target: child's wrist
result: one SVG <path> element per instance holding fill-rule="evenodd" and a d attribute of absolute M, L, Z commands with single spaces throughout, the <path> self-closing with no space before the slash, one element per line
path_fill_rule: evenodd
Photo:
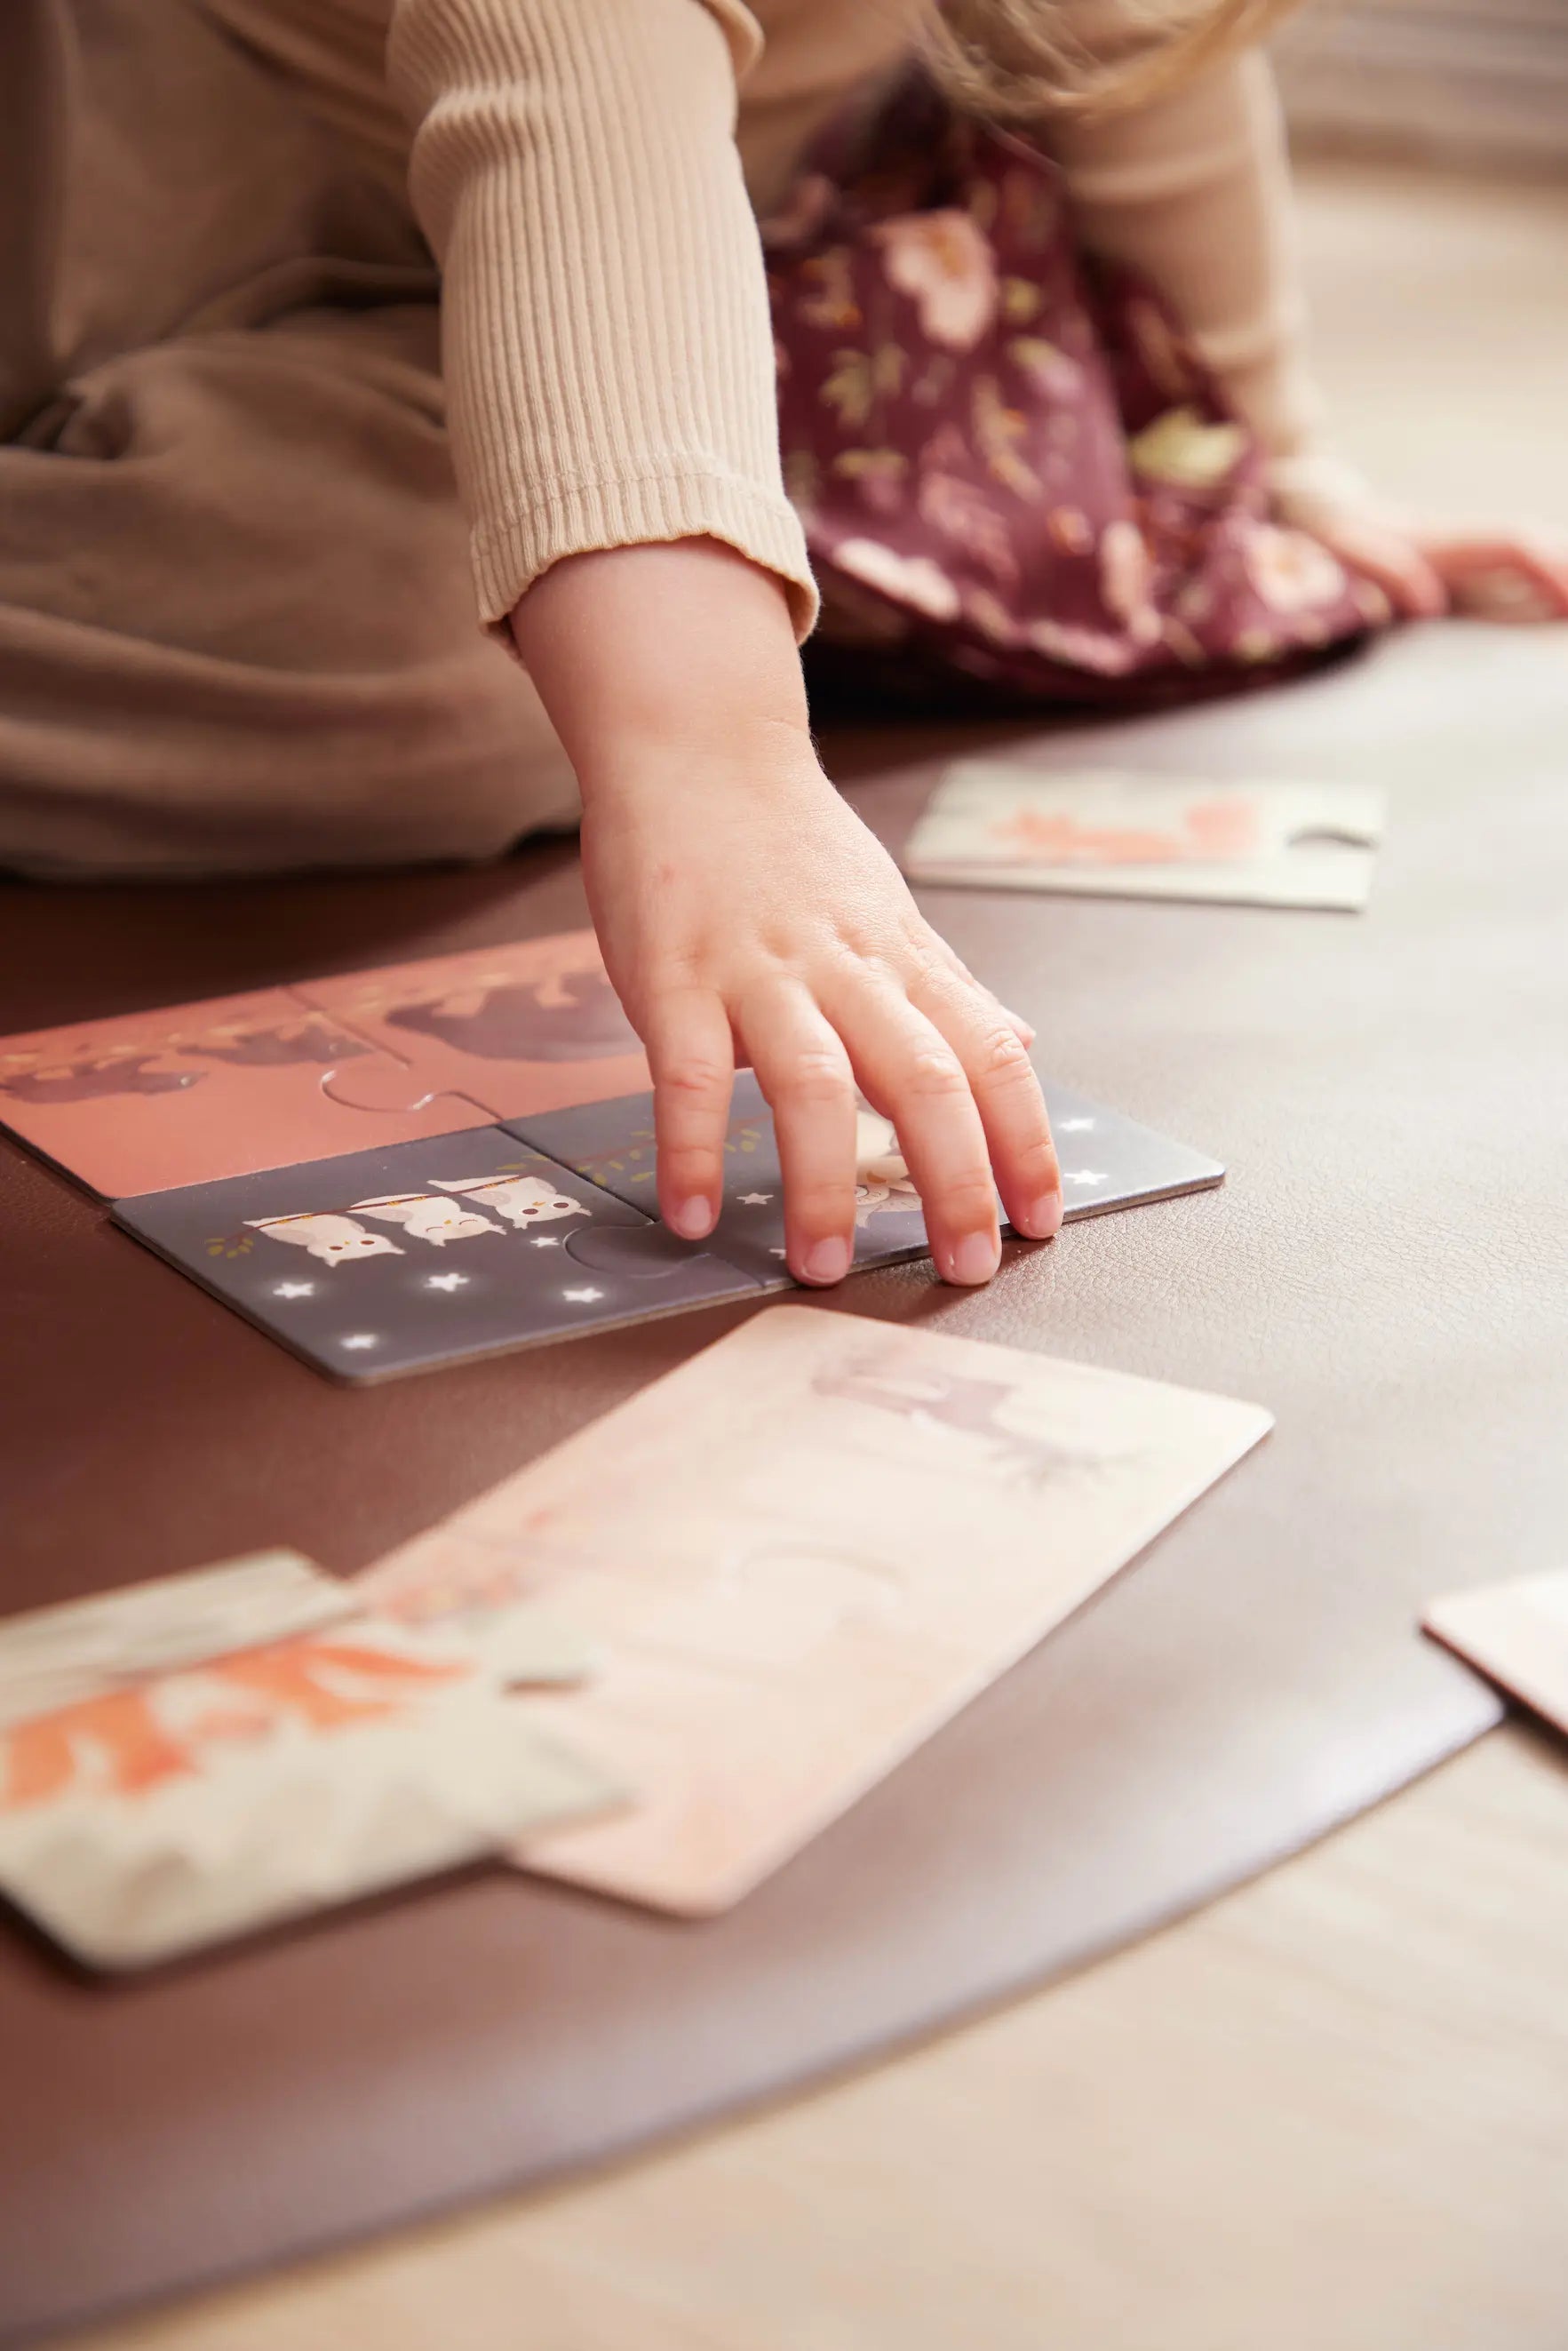
<path fill-rule="evenodd" d="M 729 799 L 738 793 L 780 799 L 810 795 L 827 787 L 806 724 L 754 711 L 697 714 L 687 705 L 643 727 L 613 727 L 580 747 L 576 764 L 585 809 L 677 797 L 689 805 L 709 792 Z"/>
<path fill-rule="evenodd" d="M 804 687 L 786 598 L 779 580 L 727 549 L 706 540 L 613 550 L 567 559 L 535 586 L 512 614 L 513 637 L 579 774 L 586 797 L 657 778 L 734 778 L 742 768 L 782 781 L 815 768 Z"/>

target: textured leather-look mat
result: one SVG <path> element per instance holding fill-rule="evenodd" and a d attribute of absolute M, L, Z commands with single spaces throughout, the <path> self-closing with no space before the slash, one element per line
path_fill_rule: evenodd
<path fill-rule="evenodd" d="M 1117 1583 L 748 1902 L 717 1923 L 677 1926 L 496 1871 L 472 1875 L 124 1988 L 77 1981 L 10 1922 L 0 1927 L 0 2340 L 308 2249 L 588 2159 L 855 2058 L 1165 1921 L 1399 1784 L 1488 1724 L 1494 1701 L 1412 1626 L 1427 1594 L 1561 1562 L 1568 1507 L 1568 1134 L 1564 636 L 1429 631 L 1331 676 L 1231 705 L 1055 741 L 1055 756 L 1385 782 L 1394 811 L 1368 916 L 932 893 L 930 904 L 961 952 L 1040 1026 L 1041 1063 L 1071 1083 L 1229 1162 L 1223 1191 L 1084 1223 L 962 1300 L 910 1266 L 858 1279 L 844 1305 L 1259 1399 L 1278 1412 L 1276 1435 Z M 102 1210 L 25 1155 L 0 1145 L 5 1360 L 0 1605 L 11 1610 L 277 1541 L 350 1571 L 727 1328 L 731 1309 L 361 1393 L 333 1390 L 105 1222 Z M 570 859 L 553 850 L 483 874 L 127 893 L 0 890 L 0 1026 L 16 1029 L 563 926 L 581 916 Z M 930 780 L 890 735 L 840 740 L 838 771 L 870 776 L 860 804 L 895 840 Z"/>

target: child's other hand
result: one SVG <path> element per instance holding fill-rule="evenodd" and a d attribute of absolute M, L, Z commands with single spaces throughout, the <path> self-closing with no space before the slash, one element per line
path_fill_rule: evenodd
<path fill-rule="evenodd" d="M 1446 526 L 1403 511 L 1381 500 L 1353 469 L 1316 455 L 1285 462 L 1276 469 L 1275 501 L 1283 519 L 1310 530 L 1347 566 L 1384 589 L 1397 613 L 1414 619 L 1448 614 L 1504 622 L 1531 622 L 1568 620 L 1568 534 L 1542 528 Z"/>
<path fill-rule="evenodd" d="M 1568 541 L 1521 530 L 1470 531 L 1334 516 L 1313 526 L 1314 532 L 1345 565 L 1380 585 L 1400 615 L 1415 618 L 1453 614 L 1512 623 L 1568 620 Z"/>
<path fill-rule="evenodd" d="M 851 1265 L 855 1207 L 855 1085 L 893 1123 L 922 1198 L 936 1266 L 953 1282 L 987 1280 L 1000 1255 L 995 1187 L 1020 1232 L 1046 1238 L 1061 1220 L 1060 1176 L 1025 1029 L 975 980 L 925 922 L 892 860 L 822 775 L 810 744 L 789 615 L 774 579 L 717 546 L 701 540 L 580 557 L 555 568 L 517 609 L 513 629 L 584 784 L 583 859 L 591 903 L 610 974 L 647 1048 L 654 1076 L 661 1209 L 673 1229 L 695 1239 L 710 1230 L 718 1211 L 730 1090 L 737 1054 L 749 1061 L 774 1112 L 785 1178 L 788 1264 L 800 1280 L 838 1280 Z"/>

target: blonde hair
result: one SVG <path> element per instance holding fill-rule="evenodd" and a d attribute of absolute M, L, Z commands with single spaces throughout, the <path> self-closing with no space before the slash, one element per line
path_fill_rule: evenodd
<path fill-rule="evenodd" d="M 1235 48 L 1251 45 L 1297 4 L 1297 0 L 933 0 L 925 29 L 925 49 L 942 86 L 964 110 L 999 121 L 1020 120 L 1048 113 L 1095 114 L 1133 107 L 1164 92 Z"/>

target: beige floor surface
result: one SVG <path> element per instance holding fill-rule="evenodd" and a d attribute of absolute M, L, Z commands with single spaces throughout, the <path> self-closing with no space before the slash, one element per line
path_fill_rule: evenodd
<path fill-rule="evenodd" d="M 1512 1728 L 1307 1855 L 1138 1949 L 873 2072 L 546 2199 L 519 2199 L 91 2338 L 91 2351 L 1555 2351 L 1568 2347 L 1568 1750 Z M 1322 365 L 1350 451 L 1398 496 L 1472 514 L 1527 511 L 1568 526 L 1568 189 L 1468 186 L 1342 167 L 1312 174 L 1303 223 Z"/>

